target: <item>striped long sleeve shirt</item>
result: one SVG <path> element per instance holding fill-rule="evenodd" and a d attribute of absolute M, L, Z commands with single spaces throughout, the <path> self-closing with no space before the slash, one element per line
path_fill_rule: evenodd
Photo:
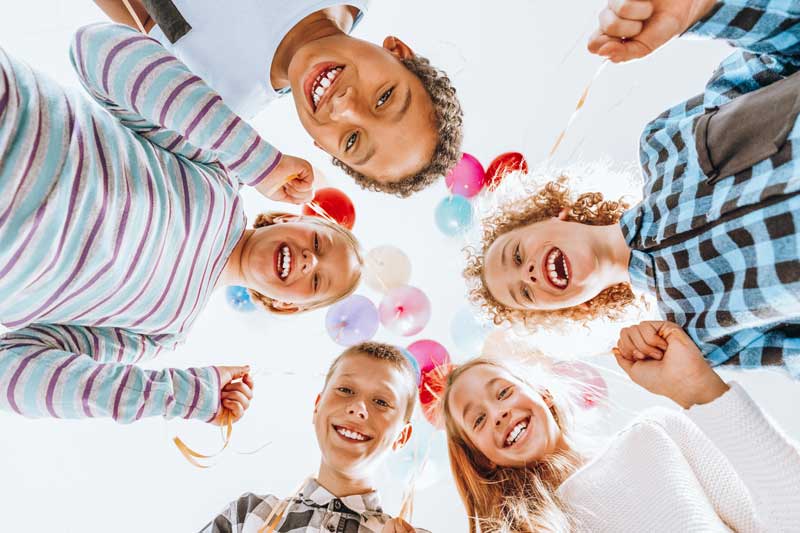
<path fill-rule="evenodd" d="M 648 124 L 641 138 L 640 157 L 645 179 L 644 201 L 624 214 L 620 224 L 626 239 L 633 251 L 629 269 L 634 285 L 656 295 L 662 316 L 685 327 L 711 364 L 733 364 L 748 368 L 782 363 L 795 379 L 800 379 L 800 164 L 800 99 L 800 5 L 786 0 L 727 0 L 717 3 L 709 15 L 691 28 L 689 34 L 726 40 L 738 49 L 718 67 L 702 94 L 668 110 Z"/>
<path fill-rule="evenodd" d="M 205 304 L 246 225 L 238 192 L 241 186 L 259 184 L 279 161 L 280 154 L 221 103 L 220 97 L 155 41 L 120 25 L 102 24 L 81 28 L 72 43 L 71 58 L 80 79 L 92 98 L 65 89 L 0 50 L 0 323 L 12 330 L 0 338 L 0 408 L 31 417 L 79 418 L 107 416 L 124 423 L 155 415 L 209 420 L 213 418 L 219 405 L 219 375 L 215 368 L 144 370 L 135 365 L 179 344 Z"/>

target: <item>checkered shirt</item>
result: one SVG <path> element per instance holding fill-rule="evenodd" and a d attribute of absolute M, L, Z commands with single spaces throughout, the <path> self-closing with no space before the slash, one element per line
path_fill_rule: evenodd
<path fill-rule="evenodd" d="M 312 478 L 307 481 L 304 486 L 285 511 L 274 533 L 380 533 L 385 523 L 393 518 L 381 510 L 378 492 L 337 498 Z M 274 506 L 279 504 L 281 500 L 272 495 L 260 496 L 250 493 L 246 493 L 228 505 L 221 513 L 202 529 L 201 533 L 259 533 L 264 528 Z M 426 530 L 417 529 L 421 533 Z"/>
<path fill-rule="evenodd" d="M 634 287 L 656 294 L 661 315 L 685 328 L 712 364 L 732 364 L 750 368 L 783 363 L 794 379 L 800 379 L 800 177 L 800 128 L 795 122 L 781 151 L 732 176 L 706 176 L 701 169 L 693 131 L 703 113 L 797 72 L 800 67 L 800 3 L 787 0 L 727 0 L 716 4 L 711 13 L 692 27 L 687 33 L 726 40 L 738 49 L 720 64 L 702 94 L 671 108 L 647 125 L 640 141 L 640 158 L 645 180 L 643 201 L 625 214 L 620 222 L 627 241 L 633 251 L 629 269 Z"/>

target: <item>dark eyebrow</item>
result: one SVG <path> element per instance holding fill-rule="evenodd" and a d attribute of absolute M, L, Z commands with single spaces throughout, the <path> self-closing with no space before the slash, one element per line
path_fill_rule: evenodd
<path fill-rule="evenodd" d="M 405 101 L 402 106 L 395 115 L 392 122 L 399 122 L 404 117 L 410 106 L 412 95 L 410 87 L 407 89 Z"/>

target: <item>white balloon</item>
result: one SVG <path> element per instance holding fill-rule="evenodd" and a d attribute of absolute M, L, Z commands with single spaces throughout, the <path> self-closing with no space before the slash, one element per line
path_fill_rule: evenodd
<path fill-rule="evenodd" d="M 382 245 L 371 250 L 365 258 L 364 281 L 369 287 L 381 293 L 385 293 L 394 288 L 408 284 L 411 276 L 411 264 L 406 254 L 398 248 L 390 245 Z"/>

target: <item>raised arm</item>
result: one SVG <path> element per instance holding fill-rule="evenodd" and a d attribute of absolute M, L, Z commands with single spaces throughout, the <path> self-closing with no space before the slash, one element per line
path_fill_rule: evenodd
<path fill-rule="evenodd" d="M 215 367 L 183 369 L 143 370 L 132 363 L 153 358 L 163 348 L 171 348 L 174 341 L 166 335 L 162 338 L 143 335 L 116 328 L 96 328 L 56 325 L 33 325 L 26 328 L 10 332 L 0 337 L 0 407 L 28 417 L 81 418 L 108 417 L 122 423 L 130 423 L 145 417 L 160 416 L 167 418 L 180 417 L 211 422 L 217 413 L 220 403 L 220 374 Z"/>
<path fill-rule="evenodd" d="M 267 142 L 250 126 L 231 111 L 211 88 L 155 40 L 123 25 L 103 23 L 82 27 L 75 35 L 70 52 L 72 62 L 79 78 L 89 94 L 128 127 L 161 147 L 202 163 L 221 162 L 230 173 L 243 184 L 254 186 L 274 200 L 297 203 L 308 199 L 304 195 L 300 198 L 278 186 L 288 175 L 305 173 L 309 186 L 314 177 L 309 163 L 286 155 L 288 161 L 282 161 L 282 154 Z"/>

